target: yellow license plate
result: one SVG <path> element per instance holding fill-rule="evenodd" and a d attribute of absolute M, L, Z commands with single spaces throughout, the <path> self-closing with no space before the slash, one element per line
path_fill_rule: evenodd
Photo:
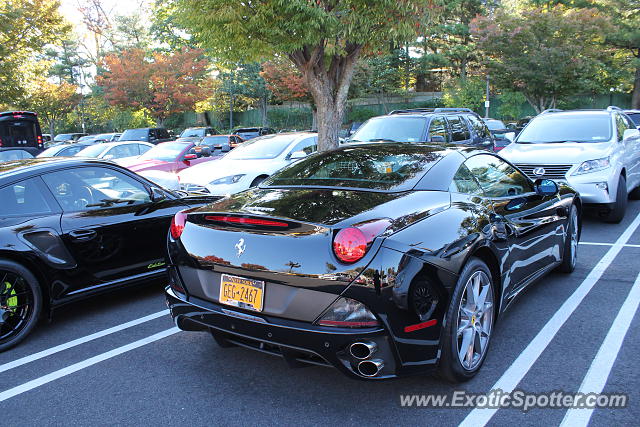
<path fill-rule="evenodd" d="M 264 281 L 259 281 L 230 275 L 222 274 L 219 298 L 220 303 L 241 308 L 257 311 L 262 311 L 263 307 L 264 289 Z"/>

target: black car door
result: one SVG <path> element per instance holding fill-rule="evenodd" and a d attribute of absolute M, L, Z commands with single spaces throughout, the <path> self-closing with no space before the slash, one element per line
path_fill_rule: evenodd
<path fill-rule="evenodd" d="M 168 197 L 161 201 L 153 201 L 146 183 L 114 167 L 93 165 L 66 169 L 48 173 L 42 176 L 44 180 L 63 210 L 60 224 L 64 243 L 78 265 L 79 276 L 84 279 L 65 290 L 67 296 L 87 290 L 113 285 L 134 279 L 150 278 L 163 272 L 164 249 L 167 231 L 173 214 L 184 207 L 178 199 Z"/>
<path fill-rule="evenodd" d="M 563 238 L 563 226 L 566 216 L 559 216 L 560 211 L 557 205 L 559 201 L 558 196 L 541 196 L 534 191 L 533 183 L 523 174 L 507 162 L 496 156 L 488 154 L 479 154 L 469 158 L 465 163 L 480 185 L 493 206 L 494 214 L 491 219 L 495 240 L 508 242 L 509 252 L 503 267 L 508 274 L 504 290 L 508 293 L 517 292 L 521 285 L 529 278 L 560 260 L 560 250 Z"/>

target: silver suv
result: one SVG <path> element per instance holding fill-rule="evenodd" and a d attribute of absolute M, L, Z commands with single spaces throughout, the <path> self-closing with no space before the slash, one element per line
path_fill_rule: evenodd
<path fill-rule="evenodd" d="M 515 164 L 532 179 L 546 178 L 567 182 L 578 191 L 587 207 L 594 207 L 606 221 L 616 223 L 622 221 L 626 210 L 628 196 L 640 199 L 640 132 L 630 118 L 618 107 L 610 107 L 605 110 L 584 110 L 544 112 L 536 117 L 523 129 L 514 142 L 499 152 L 502 156 Z"/>

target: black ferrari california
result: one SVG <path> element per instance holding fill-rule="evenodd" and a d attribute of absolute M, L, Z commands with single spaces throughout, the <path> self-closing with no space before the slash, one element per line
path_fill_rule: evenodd
<path fill-rule="evenodd" d="M 554 269 L 569 273 L 575 268 L 581 223 L 581 203 L 578 194 L 569 187 L 550 180 L 531 181 L 525 174 L 495 154 L 468 148 L 412 144 L 369 144 L 347 146 L 312 156 L 278 172 L 258 187 L 175 215 L 168 238 L 168 264 L 170 283 L 166 289 L 168 305 L 175 321 L 182 330 L 209 331 L 220 346 L 242 346 L 282 356 L 292 365 L 310 364 L 334 366 L 346 374 L 363 379 L 379 379 L 438 370 L 449 381 L 464 381 L 474 376 L 484 362 L 497 318 L 524 288 Z"/>

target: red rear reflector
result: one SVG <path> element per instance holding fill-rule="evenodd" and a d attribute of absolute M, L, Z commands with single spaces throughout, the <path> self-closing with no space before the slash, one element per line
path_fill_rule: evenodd
<path fill-rule="evenodd" d="M 411 332 L 433 326 L 437 324 L 437 319 L 433 319 L 426 322 L 424 322 L 408 326 L 404 328 L 404 332 Z"/>
<path fill-rule="evenodd" d="M 290 225 L 288 223 L 280 221 L 262 219 L 254 218 L 234 217 L 230 216 L 205 216 L 205 219 L 209 221 L 223 222 L 246 225 L 255 225 L 277 227 L 287 227 Z"/>
<path fill-rule="evenodd" d="M 170 233 L 173 239 L 179 239 L 185 227 L 187 217 L 186 213 L 179 212 L 175 214 L 172 220 L 170 228 Z"/>

